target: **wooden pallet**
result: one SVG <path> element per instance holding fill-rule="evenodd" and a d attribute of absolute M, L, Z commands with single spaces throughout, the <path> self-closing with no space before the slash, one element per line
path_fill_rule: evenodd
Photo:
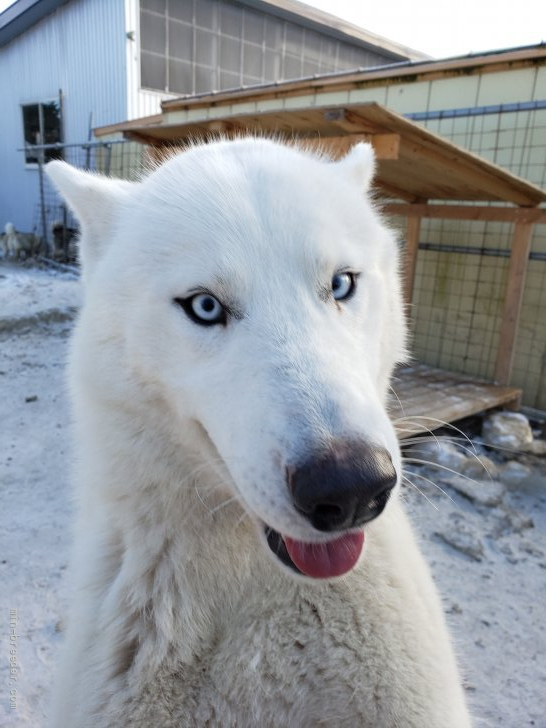
<path fill-rule="evenodd" d="M 497 407 L 504 407 L 510 409 L 519 409 L 521 390 L 512 387 L 500 386 L 462 375 L 430 367 L 423 364 L 413 366 L 400 368 L 396 371 L 393 381 L 393 391 L 389 407 L 389 412 L 401 439 L 437 428 L 447 423 L 452 423 L 463 418 Z"/>

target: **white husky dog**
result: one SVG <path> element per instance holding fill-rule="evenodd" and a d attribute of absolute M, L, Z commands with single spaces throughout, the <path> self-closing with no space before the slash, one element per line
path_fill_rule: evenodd
<path fill-rule="evenodd" d="M 71 373 L 78 448 L 79 508 L 74 569 L 77 588 L 55 706 L 55 725 L 64 728 L 234 726 L 413 728 L 466 728 L 470 721 L 440 602 L 397 495 L 402 467 L 396 435 L 384 407 L 393 365 L 404 356 L 404 330 L 396 243 L 365 195 L 374 171 L 372 148 L 359 144 L 338 163 L 268 140 L 246 139 L 197 146 L 169 160 L 139 183 L 108 180 L 53 161 L 47 171 L 82 222 L 81 253 L 87 295 L 73 343 Z"/>

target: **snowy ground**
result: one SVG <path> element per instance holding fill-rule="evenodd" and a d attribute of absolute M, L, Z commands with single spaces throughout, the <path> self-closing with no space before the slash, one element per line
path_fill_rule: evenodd
<path fill-rule="evenodd" d="M 69 334 L 80 298 L 79 282 L 69 275 L 0 264 L 0 413 L 2 449 L 0 459 L 0 603 L 2 617 L 0 675 L 0 726 L 44 726 L 68 599 L 66 574 L 72 515 L 69 481 L 70 462 L 69 419 L 63 372 Z M 472 473 L 474 460 L 465 450 L 460 469 L 472 475 L 474 483 L 433 467 L 412 466 L 409 476 L 419 490 L 406 486 L 403 492 L 441 592 L 466 677 L 467 692 L 479 726 L 546 727 L 546 457 L 518 456 L 519 467 L 503 455 L 488 453 L 498 465 L 492 481 L 479 469 Z M 485 453 L 478 442 L 477 453 Z M 424 478 L 434 480 L 441 490 Z"/>

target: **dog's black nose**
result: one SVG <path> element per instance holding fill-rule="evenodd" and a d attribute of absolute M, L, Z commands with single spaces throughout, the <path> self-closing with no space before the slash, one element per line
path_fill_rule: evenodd
<path fill-rule="evenodd" d="M 337 531 L 360 526 L 375 518 L 383 511 L 391 491 L 397 482 L 397 476 L 389 452 L 384 448 L 362 443 L 338 442 L 327 450 L 322 452 L 295 469 L 287 469 L 288 484 L 295 509 L 310 521 L 313 527 L 321 531 Z"/>

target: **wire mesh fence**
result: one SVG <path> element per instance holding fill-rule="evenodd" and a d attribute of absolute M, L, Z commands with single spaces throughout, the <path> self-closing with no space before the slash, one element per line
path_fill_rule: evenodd
<path fill-rule="evenodd" d="M 513 229 L 511 224 L 493 222 L 422 220 L 412 310 L 413 348 L 416 358 L 428 364 L 493 381 L 506 287 Z M 516 105 L 480 109 L 457 110 L 452 114 L 420 114 L 420 120 L 431 130 L 542 187 L 546 187 L 546 110 L 541 104 Z M 524 405 L 546 410 L 546 225 L 536 225 L 533 233 L 511 384 L 522 388 Z"/>
<path fill-rule="evenodd" d="M 464 372 L 481 378 L 492 379 L 495 365 L 499 331 L 503 308 L 510 251 L 511 226 L 507 224 L 488 225 L 466 221 L 440 221 L 433 225 L 428 221 L 423 221 L 415 284 L 413 326 L 415 348 L 422 360 L 432 365 L 454 371 Z"/>
<path fill-rule="evenodd" d="M 78 222 L 64 202 L 44 171 L 44 161 L 47 155 L 50 159 L 53 151 L 56 159 L 62 159 L 76 167 L 124 179 L 136 179 L 142 172 L 148 161 L 148 152 L 146 146 L 128 141 L 110 141 L 106 142 L 87 142 L 80 144 L 35 145 L 31 149 L 38 162 L 39 198 L 33 214 L 33 228 L 41 239 L 41 252 L 44 257 L 63 263 L 77 263 L 76 243 L 78 232 Z"/>

